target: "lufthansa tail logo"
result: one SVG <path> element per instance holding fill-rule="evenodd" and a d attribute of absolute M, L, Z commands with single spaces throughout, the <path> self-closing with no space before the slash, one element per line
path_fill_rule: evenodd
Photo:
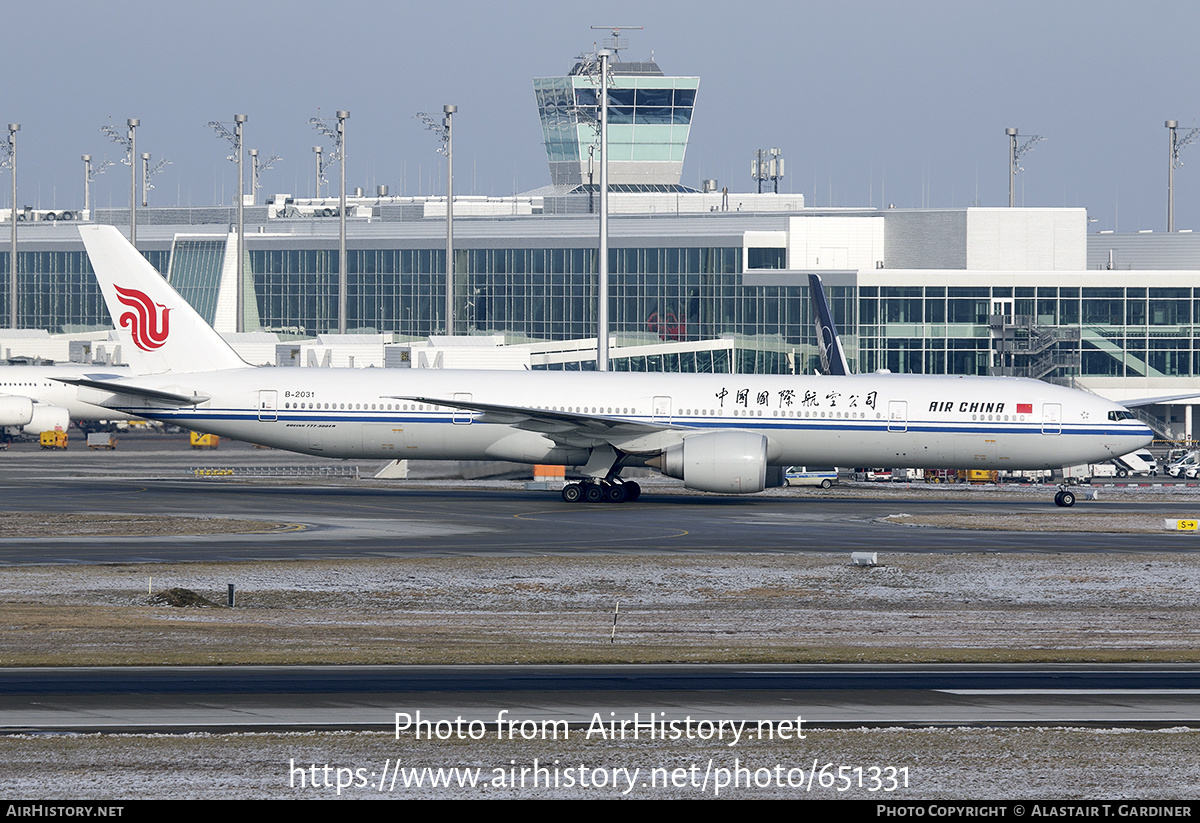
<path fill-rule="evenodd" d="M 130 328 L 135 345 L 146 352 L 156 350 L 166 342 L 169 332 L 169 309 L 161 304 L 155 304 L 148 295 L 141 291 L 114 286 L 119 301 L 132 309 L 120 315 L 119 326 Z"/>

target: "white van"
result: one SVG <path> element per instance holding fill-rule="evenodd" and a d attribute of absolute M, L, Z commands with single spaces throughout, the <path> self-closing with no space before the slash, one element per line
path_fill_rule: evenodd
<path fill-rule="evenodd" d="M 785 468 L 784 486 L 819 486 L 827 489 L 838 483 L 837 467 L 819 468 L 800 466 L 790 466 Z"/>

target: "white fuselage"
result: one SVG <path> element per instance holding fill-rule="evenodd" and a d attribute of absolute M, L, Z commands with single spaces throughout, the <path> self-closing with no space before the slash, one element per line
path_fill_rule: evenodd
<path fill-rule="evenodd" d="M 211 399 L 184 408 L 124 397 L 115 406 L 131 414 L 282 449 L 337 458 L 488 459 L 582 465 L 593 447 L 607 443 L 627 454 L 652 456 L 699 431 L 749 430 L 767 438 L 767 460 L 773 465 L 809 465 L 1039 469 L 1109 459 L 1148 445 L 1153 433 L 1120 406 L 1093 395 L 1028 379 L 891 375 L 815 376 L 384 369 L 250 368 L 137 377 L 136 385 Z M 613 434 L 602 439 L 564 423 L 516 421 L 505 416 L 407 399 L 416 397 L 576 415 L 613 424 Z M 82 400 L 114 402 L 96 389 L 79 389 Z"/>
<path fill-rule="evenodd" d="M 66 384 L 55 378 L 71 378 L 100 374 L 118 376 L 128 376 L 129 369 L 121 367 L 69 364 L 53 366 L 0 366 L 0 398 L 28 398 L 38 405 L 67 409 L 71 421 L 88 420 L 127 420 L 130 416 L 122 412 L 83 401 L 74 385 Z"/>

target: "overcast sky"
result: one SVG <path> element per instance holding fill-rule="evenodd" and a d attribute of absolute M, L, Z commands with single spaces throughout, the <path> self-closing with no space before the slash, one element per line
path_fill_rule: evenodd
<path fill-rule="evenodd" d="M 1016 190 L 1019 206 L 1088 208 L 1093 230 L 1165 229 L 1168 119 L 1200 127 L 1200 100 L 1193 57 L 1200 25 L 1200 3 L 1091 0 L 976 2 L 623 2 L 392 2 L 284 0 L 207 0 L 197 3 L 57 0 L 53 3 L 4 3 L 4 80 L 0 90 L 0 123 L 19 122 L 19 203 L 43 207 L 82 207 L 82 153 L 118 161 L 122 152 L 99 128 L 139 117 L 138 150 L 173 161 L 156 179 L 151 205 L 231 203 L 237 182 L 228 147 L 205 123 L 247 113 L 246 147 L 283 157 L 263 178 L 264 191 L 312 195 L 312 146 L 324 141 L 306 122 L 347 108 L 348 187 L 387 184 L 395 195 L 443 192 L 444 176 L 434 137 L 412 115 L 455 103 L 456 192 L 507 195 L 550 183 L 530 79 L 560 75 L 604 33 L 589 31 L 589 24 L 645 26 L 629 34 L 628 60 L 654 55 L 666 73 L 701 77 L 683 183 L 715 178 L 735 191 L 751 191 L 750 161 L 756 148 L 779 146 L 788 162 L 783 189 L 805 193 L 809 205 L 928 207 L 1003 206 L 1008 195 L 1006 126 L 1045 137 L 1024 159 Z M 1176 174 L 1176 228 L 1200 228 L 1200 145 L 1200 140 L 1182 151 L 1185 164 Z M 93 184 L 96 205 L 121 207 L 128 203 L 128 170 L 117 165 Z M 8 206 L 10 183 L 0 172 L 0 203 Z"/>

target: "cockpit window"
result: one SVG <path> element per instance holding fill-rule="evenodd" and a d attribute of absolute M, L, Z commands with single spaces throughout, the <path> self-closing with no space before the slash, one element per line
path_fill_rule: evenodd
<path fill-rule="evenodd" d="M 1108 419 L 1112 421 L 1129 420 L 1135 419 L 1135 415 L 1129 410 L 1121 409 L 1123 410 L 1114 410 L 1108 412 Z"/>

